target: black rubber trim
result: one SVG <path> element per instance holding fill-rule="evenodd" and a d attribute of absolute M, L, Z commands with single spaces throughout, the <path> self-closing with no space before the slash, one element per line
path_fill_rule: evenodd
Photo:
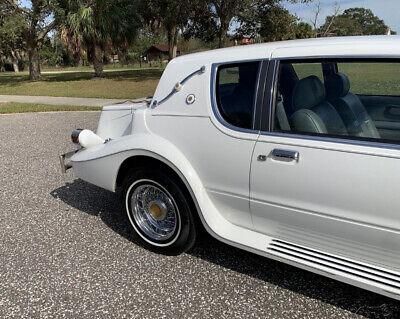
<path fill-rule="evenodd" d="M 261 63 L 261 67 L 259 77 L 258 89 L 256 99 L 255 112 L 254 117 L 253 128 L 256 132 L 257 131 L 261 130 L 261 122 L 262 118 L 263 110 L 265 103 L 264 98 L 265 100 L 265 92 L 268 80 L 268 74 L 269 66 L 271 62 L 268 60 L 262 60 Z"/>
<path fill-rule="evenodd" d="M 271 132 L 273 128 L 274 111 L 275 98 L 276 96 L 277 76 L 279 68 L 279 61 L 275 60 L 270 60 L 268 68 L 265 83 L 262 112 L 261 113 L 261 125 L 260 130 L 266 132 Z"/>

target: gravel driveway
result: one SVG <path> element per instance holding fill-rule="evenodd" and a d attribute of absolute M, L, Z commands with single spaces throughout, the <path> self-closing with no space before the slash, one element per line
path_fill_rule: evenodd
<path fill-rule="evenodd" d="M 166 257 L 149 252 L 135 243 L 123 216 L 123 211 L 114 194 L 75 179 L 70 171 L 65 175 L 61 175 L 57 156 L 74 148 L 69 141 L 69 132 L 76 127 L 95 128 L 99 116 L 98 112 L 18 114 L 0 116 L 0 186 L 0 317 L 31 318 L 195 318 L 324 318 L 400 318 L 400 303 L 387 298 L 233 248 L 205 236 L 192 252 L 176 257 Z"/>

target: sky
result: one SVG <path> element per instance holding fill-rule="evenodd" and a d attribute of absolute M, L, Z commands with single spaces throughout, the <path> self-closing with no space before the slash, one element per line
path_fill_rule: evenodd
<path fill-rule="evenodd" d="M 336 1 L 340 7 L 341 11 L 354 7 L 362 7 L 371 9 L 375 15 L 384 20 L 385 24 L 389 26 L 393 30 L 400 34 L 400 0 L 324 0 L 320 0 L 321 6 L 321 11 L 319 19 L 319 25 L 323 24 L 327 15 L 332 15 Z M 288 3 L 284 5 L 292 14 L 296 14 L 302 21 L 309 23 L 311 18 L 315 15 L 314 13 L 316 6 L 317 0 L 309 4 L 292 4 Z"/>

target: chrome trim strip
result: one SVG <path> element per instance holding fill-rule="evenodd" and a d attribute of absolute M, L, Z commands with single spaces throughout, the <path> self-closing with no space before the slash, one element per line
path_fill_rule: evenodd
<path fill-rule="evenodd" d="M 182 85 L 184 85 L 189 79 L 198 74 L 202 74 L 205 73 L 207 67 L 203 66 L 197 70 L 193 72 L 187 76 L 181 81 L 177 83 L 169 94 L 160 101 L 158 101 L 154 100 L 152 104 L 153 107 L 156 107 L 164 103 L 176 93 L 180 91 Z"/>
<path fill-rule="evenodd" d="M 197 70 L 193 72 L 183 79 L 180 83 L 182 85 L 195 75 L 200 74 L 201 74 L 205 73 L 206 69 L 206 68 L 207 67 L 203 66 Z"/>
<path fill-rule="evenodd" d="M 400 283 L 400 272 L 379 266 L 373 265 L 369 263 L 362 262 L 358 260 L 349 259 L 343 256 L 339 256 L 334 254 L 325 252 L 318 249 L 313 248 L 297 244 L 276 238 L 271 240 L 270 246 L 276 245 L 282 247 L 281 245 L 286 246 L 292 247 L 301 251 L 305 251 L 310 253 L 314 255 L 319 255 L 342 262 L 355 265 L 356 267 L 360 267 L 368 269 L 375 272 L 385 274 L 389 276 L 393 276 L 397 279 L 394 279 Z"/>
<path fill-rule="evenodd" d="M 360 270 L 355 267 L 348 266 L 344 266 L 338 262 L 328 261 L 321 257 L 316 257 L 306 253 L 297 251 L 292 248 L 288 248 L 277 245 L 271 244 L 267 249 L 275 253 L 281 254 L 287 257 L 292 258 L 299 260 L 300 263 L 304 261 L 315 265 L 318 267 L 323 267 L 329 269 L 348 275 L 367 280 L 373 283 L 388 287 L 393 288 L 398 290 L 400 287 L 395 284 L 397 280 L 388 279 L 382 276 L 376 275 L 369 272 Z M 384 280 L 388 281 L 392 281 L 394 283 L 385 282 Z M 363 273 L 359 275 L 357 272 Z M 379 279 L 372 278 L 374 277 Z"/>

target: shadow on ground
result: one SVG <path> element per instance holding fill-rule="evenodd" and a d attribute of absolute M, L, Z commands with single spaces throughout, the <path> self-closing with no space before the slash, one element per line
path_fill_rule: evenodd
<path fill-rule="evenodd" d="M 400 302 L 345 284 L 278 262 L 226 245 L 205 234 L 189 254 L 193 256 L 260 280 L 324 302 L 365 317 L 372 318 L 400 318 Z M 137 244 L 130 231 L 130 227 L 125 219 L 123 208 L 115 194 L 89 184 L 80 180 L 76 180 L 52 191 L 52 196 L 85 213 L 100 217 L 105 224 L 121 236 Z"/>

